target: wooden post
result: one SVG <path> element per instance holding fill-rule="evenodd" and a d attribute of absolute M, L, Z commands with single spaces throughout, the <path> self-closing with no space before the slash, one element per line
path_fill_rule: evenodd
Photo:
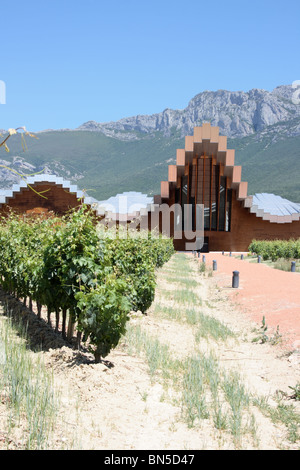
<path fill-rule="evenodd" d="M 70 343 L 73 337 L 74 333 L 75 324 L 72 319 L 72 315 L 70 313 L 69 317 L 67 333 L 67 339 Z"/>
<path fill-rule="evenodd" d="M 58 333 L 59 325 L 59 319 L 60 315 L 59 308 L 57 308 L 55 309 L 56 319 L 55 332 Z"/>
<path fill-rule="evenodd" d="M 41 317 L 41 312 L 42 306 L 40 302 L 37 302 L 37 306 L 38 316 L 39 320 Z"/>
<path fill-rule="evenodd" d="M 66 317 L 67 309 L 63 309 L 62 312 L 62 336 L 65 340 L 66 338 Z"/>

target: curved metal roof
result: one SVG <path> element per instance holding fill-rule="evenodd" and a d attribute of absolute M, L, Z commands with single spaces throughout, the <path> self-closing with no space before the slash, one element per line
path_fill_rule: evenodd
<path fill-rule="evenodd" d="M 26 178 L 20 180 L 19 184 L 14 184 L 11 189 L 0 189 L 0 204 L 4 204 L 7 203 L 8 199 L 14 197 L 14 193 L 17 193 L 21 191 L 21 189 L 25 188 L 29 185 L 32 185 L 36 183 L 40 183 L 44 182 L 48 183 L 52 183 L 60 185 L 64 188 L 68 189 L 70 192 L 75 194 L 78 199 L 83 199 L 86 204 L 91 204 L 98 201 L 95 199 L 86 195 L 83 191 L 79 190 L 77 186 L 72 184 L 68 180 L 64 180 L 64 178 L 55 175 L 47 174 L 37 174 L 39 175 L 30 176 Z"/>
<path fill-rule="evenodd" d="M 7 203 L 9 199 L 14 197 L 14 195 L 29 185 L 33 185 L 36 183 L 53 183 L 67 189 L 79 199 L 83 199 L 83 202 L 89 205 L 93 205 L 94 210 L 100 215 L 103 215 L 116 218 L 125 218 L 129 216 L 133 217 L 138 215 L 142 209 L 147 209 L 149 205 L 153 203 L 153 198 L 146 195 L 140 192 L 131 191 L 122 193 L 103 201 L 99 201 L 94 198 L 89 196 L 83 191 L 63 178 L 52 174 L 40 174 L 20 179 L 19 184 L 14 184 L 11 189 L 0 189 L 0 205 Z"/>
<path fill-rule="evenodd" d="M 79 199 L 83 199 L 84 203 L 91 205 L 93 204 L 96 211 L 100 214 L 120 217 L 128 215 L 135 216 L 144 209 L 149 210 L 154 198 L 140 192 L 131 191 L 121 193 L 100 202 L 94 198 L 89 196 L 83 191 L 63 178 L 55 175 L 47 174 L 40 174 L 21 179 L 20 184 L 14 184 L 11 189 L 0 189 L 0 204 L 8 203 L 8 199 L 14 197 L 14 194 L 20 192 L 22 188 L 41 182 L 48 182 L 60 185 L 67 189 Z M 250 212 L 263 219 L 271 222 L 280 223 L 288 223 L 296 220 L 300 220 L 300 204 L 292 202 L 280 196 L 268 193 L 258 193 L 253 196 L 247 196 L 244 194 L 240 199 L 245 208 L 248 208 Z"/>
<path fill-rule="evenodd" d="M 255 213 L 257 217 L 261 217 L 265 220 L 270 220 L 271 222 L 275 222 L 280 223 L 291 222 L 295 220 L 300 220 L 300 204 L 292 202 L 280 196 L 268 193 L 258 193 L 253 196 L 252 203 L 250 210 L 251 213 Z"/>
<path fill-rule="evenodd" d="M 140 192 L 129 191 L 131 192 L 124 192 L 115 196 L 111 197 L 107 200 L 98 202 L 98 207 L 104 208 L 104 210 L 109 211 L 113 213 L 124 214 L 132 214 L 138 212 L 143 208 L 147 208 L 148 204 L 153 204 L 153 198 L 146 195 Z"/>

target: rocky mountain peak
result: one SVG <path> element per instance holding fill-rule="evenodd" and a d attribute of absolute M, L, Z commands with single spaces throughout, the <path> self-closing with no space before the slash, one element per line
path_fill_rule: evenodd
<path fill-rule="evenodd" d="M 83 124 L 77 129 L 103 132 L 104 134 L 125 140 L 139 138 L 131 133 L 135 131 L 145 133 L 160 131 L 169 136 L 173 128 L 179 131 L 182 136 L 191 134 L 194 127 L 208 121 L 215 126 L 219 126 L 221 134 L 234 138 L 247 136 L 260 131 L 269 126 L 281 121 L 287 121 L 300 115 L 300 106 L 292 101 L 294 89 L 291 85 L 280 85 L 270 92 L 262 89 L 252 89 L 247 92 L 222 90 L 201 92 L 191 99 L 186 108 L 182 110 L 173 110 L 168 108 L 159 113 L 150 115 L 139 115 L 122 119 L 116 122 L 102 123 L 90 121 Z"/>

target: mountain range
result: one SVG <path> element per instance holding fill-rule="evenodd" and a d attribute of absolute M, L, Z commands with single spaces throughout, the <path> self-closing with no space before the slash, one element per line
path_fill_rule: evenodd
<path fill-rule="evenodd" d="M 223 90 L 213 91 L 205 91 L 195 96 L 184 110 L 178 110 L 166 109 L 160 113 L 147 116 L 136 116 L 122 119 L 116 122 L 102 123 L 90 121 L 83 124 L 77 129 L 103 132 L 105 135 L 122 139 L 134 139 L 133 131 L 148 133 L 160 131 L 169 136 L 173 128 L 180 130 L 181 136 L 192 134 L 194 126 L 209 121 L 214 126 L 219 126 L 221 134 L 234 138 L 241 138 L 263 130 L 268 126 L 275 124 L 281 121 L 287 121 L 297 116 L 300 117 L 300 108 L 298 104 L 293 103 L 293 96 L 295 89 L 291 86 L 278 86 L 272 92 L 256 89 L 245 92 L 240 91 L 234 92 Z M 298 125 L 298 134 L 300 129 Z"/>
<path fill-rule="evenodd" d="M 291 85 L 282 85 L 271 91 L 253 89 L 247 92 L 241 91 L 204 91 L 192 98 L 185 109 L 181 110 L 166 109 L 159 113 L 151 115 L 141 115 L 125 118 L 115 122 L 100 123 L 89 121 L 74 129 L 49 129 L 36 133 L 38 139 L 26 138 L 27 148 L 25 152 L 21 152 L 20 136 L 12 136 L 8 141 L 10 153 L 0 152 L 0 164 L 23 174 L 27 174 L 42 171 L 62 176 L 77 184 L 80 189 L 85 189 L 89 195 L 102 200 L 124 191 L 140 191 L 149 195 L 160 193 L 160 181 L 167 179 L 167 165 L 176 161 L 176 148 L 184 148 L 184 136 L 193 134 L 193 128 L 205 122 L 209 122 L 220 129 L 220 134 L 228 136 L 228 147 L 236 150 L 236 164 L 242 164 L 242 180 L 248 181 L 248 193 L 269 192 L 283 196 L 295 202 L 300 202 L 300 106 L 295 97 L 295 88 Z M 20 179 L 18 175 L 0 166 L 1 187 L 9 187 Z"/>

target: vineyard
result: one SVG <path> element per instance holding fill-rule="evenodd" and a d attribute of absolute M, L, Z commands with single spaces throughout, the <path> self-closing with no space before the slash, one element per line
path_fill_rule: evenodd
<path fill-rule="evenodd" d="M 281 345 L 282 335 L 274 337 L 270 323 L 263 330 L 249 319 L 239 305 L 228 297 L 228 288 L 220 289 L 219 280 L 224 280 L 223 272 L 213 274 L 209 263 L 199 263 L 198 257 L 174 252 L 171 240 L 137 232 L 127 234 L 121 230 L 117 234 L 99 227 L 85 206 L 62 218 L 43 219 L 13 216 L 2 221 L 0 232 L 1 317 L 0 326 L 0 449 L 181 449 L 295 449 L 299 447 L 299 352 L 282 356 Z M 235 257 L 219 256 L 224 260 L 235 262 Z M 81 348 L 76 350 L 76 334 Z M 246 267 L 255 265 L 240 261 Z M 12 310 L 6 308 L 7 298 Z M 20 326 L 17 321 L 21 316 L 23 321 Z M 9 321 L 14 318 L 14 329 Z"/>
<path fill-rule="evenodd" d="M 147 232 L 125 232 L 99 228 L 92 212 L 84 205 L 62 217 L 44 218 L 11 216 L 2 220 L 0 231 L 0 273 L 2 290 L 24 301 L 31 309 L 34 302 L 37 307 L 37 315 L 40 319 L 43 306 L 47 310 L 48 322 L 51 323 L 51 313 L 55 313 L 55 331 L 62 325 L 62 338 L 71 339 L 76 325 L 78 346 L 82 342 L 88 344 L 97 362 L 108 355 L 112 348 L 116 347 L 120 338 L 125 332 L 129 311 L 145 312 L 153 302 L 156 284 L 156 269 L 169 260 L 174 251 L 172 241 L 161 237 L 156 237 Z"/>
<path fill-rule="evenodd" d="M 292 239 L 290 240 L 253 240 L 249 247 L 249 251 L 257 254 L 262 256 L 264 260 L 269 260 L 275 261 L 282 258 L 285 259 L 300 259 L 300 239 Z"/>

